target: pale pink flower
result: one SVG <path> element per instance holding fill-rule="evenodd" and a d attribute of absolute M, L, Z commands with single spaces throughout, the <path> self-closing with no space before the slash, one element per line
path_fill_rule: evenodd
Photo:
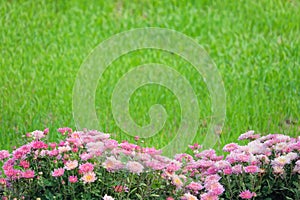
<path fill-rule="evenodd" d="M 243 169 L 242 165 L 239 164 L 232 167 L 232 172 L 235 174 L 239 174 L 243 172 L 243 170 L 241 169 Z"/>
<path fill-rule="evenodd" d="M 225 145 L 223 149 L 223 151 L 228 152 L 234 151 L 234 150 L 238 149 L 239 145 L 235 143 L 230 143 L 226 145 Z"/>
<path fill-rule="evenodd" d="M 172 177 L 172 181 L 173 185 L 174 185 L 178 188 L 181 188 L 183 186 L 183 182 L 182 181 L 178 175 L 174 174 L 175 175 L 172 175 L 171 179 Z"/>
<path fill-rule="evenodd" d="M 271 162 L 271 165 L 274 165 L 272 166 L 276 165 L 284 167 L 283 166 L 290 163 L 291 161 L 289 157 L 287 156 L 280 156 L 276 158 Z"/>
<path fill-rule="evenodd" d="M 256 196 L 256 193 L 252 192 L 248 191 L 250 190 L 246 190 L 242 192 L 241 192 L 239 196 L 240 197 L 243 199 L 251 199 L 251 198 Z"/>
<path fill-rule="evenodd" d="M 297 153 L 293 152 L 289 152 L 291 153 L 286 154 L 286 157 L 291 161 L 292 161 L 298 158 L 299 157 Z"/>
<path fill-rule="evenodd" d="M 177 154 L 174 156 L 175 160 L 180 161 L 178 162 L 183 162 L 183 160 L 188 161 L 186 162 L 190 162 L 194 160 L 192 156 L 188 154 L 184 153 L 180 154 Z"/>
<path fill-rule="evenodd" d="M 219 200 L 218 195 L 216 195 L 209 193 L 204 193 L 202 194 L 201 195 L 201 200 L 218 200 L 218 198 Z"/>
<path fill-rule="evenodd" d="M 94 157 L 92 156 L 94 155 L 85 152 L 81 154 L 80 153 L 80 157 L 82 161 L 86 161 Z"/>
<path fill-rule="evenodd" d="M 231 165 L 228 161 L 222 160 L 215 162 L 214 166 L 219 170 L 225 169 L 226 168 L 231 167 Z"/>
<path fill-rule="evenodd" d="M 44 137 L 45 137 L 45 135 L 43 131 L 37 130 L 35 132 L 34 130 L 31 134 L 33 135 L 34 139 L 39 140 Z"/>
<path fill-rule="evenodd" d="M 8 151 L 6 150 L 1 150 L 0 153 L 0 161 L 1 161 L 9 157 L 10 155 Z"/>
<path fill-rule="evenodd" d="M 72 150 L 70 146 L 61 146 L 57 148 L 59 149 L 58 150 L 60 154 L 67 152 Z"/>
<path fill-rule="evenodd" d="M 139 174 L 143 172 L 144 166 L 138 162 L 134 161 L 128 161 L 127 165 L 126 163 L 126 167 L 130 172 L 134 173 Z"/>
<path fill-rule="evenodd" d="M 186 188 L 195 191 L 193 192 L 198 192 L 198 191 L 203 189 L 203 187 L 201 183 L 196 182 L 192 181 L 189 185 L 186 186 Z"/>
<path fill-rule="evenodd" d="M 142 152 L 145 153 L 149 154 L 153 156 L 156 155 L 160 155 L 162 152 L 162 150 L 158 150 L 152 147 L 153 148 L 142 148 Z"/>
<path fill-rule="evenodd" d="M 78 161 L 76 160 L 72 160 L 74 161 L 68 161 L 65 163 L 65 167 L 64 168 L 68 170 L 70 170 L 75 169 L 78 165 Z"/>
<path fill-rule="evenodd" d="M 255 131 L 251 130 L 243 134 L 241 134 L 238 139 L 238 140 L 253 139 L 257 139 L 261 136 L 258 134 L 254 134 L 254 132 Z"/>
<path fill-rule="evenodd" d="M 180 199 L 187 200 L 197 200 L 197 197 L 189 193 L 185 193 L 183 197 Z"/>
<path fill-rule="evenodd" d="M 111 157 L 107 157 L 106 161 L 101 165 L 108 171 L 116 171 L 122 169 L 124 166 L 122 162 L 118 160 L 113 156 L 109 156 Z"/>
<path fill-rule="evenodd" d="M 212 181 L 214 182 L 209 182 L 205 183 L 204 187 L 205 187 L 208 192 L 209 190 L 209 193 L 216 195 L 218 195 L 222 194 L 225 190 L 223 186 L 218 182 L 216 181 Z"/>
<path fill-rule="evenodd" d="M 118 142 L 116 140 L 110 139 L 108 139 L 104 141 L 104 146 L 108 149 L 112 149 L 118 147 Z"/>
<path fill-rule="evenodd" d="M 57 168 L 59 169 L 55 169 L 52 173 L 53 178 L 54 177 L 58 177 L 63 176 L 64 172 L 64 169 L 62 168 Z"/>
<path fill-rule="evenodd" d="M 256 141 L 249 142 L 247 146 L 249 150 L 247 151 L 253 154 L 264 154 L 267 150 L 268 152 L 267 146 L 259 141 L 255 140 Z"/>
<path fill-rule="evenodd" d="M 296 165 L 293 170 L 294 173 L 299 173 L 300 175 L 300 165 Z"/>
<path fill-rule="evenodd" d="M 154 160 L 145 161 L 145 165 L 150 168 L 154 170 L 161 170 L 165 168 L 167 164 L 157 160 L 153 159 Z"/>
<path fill-rule="evenodd" d="M 96 175 L 94 172 L 89 172 L 85 173 L 81 179 L 84 183 L 84 184 L 89 183 L 91 183 L 97 180 Z"/>
<path fill-rule="evenodd" d="M 273 169 L 273 173 L 278 174 L 279 174 L 279 175 L 284 173 L 284 168 L 282 166 L 278 166 L 276 165 L 272 167 Z"/>
<path fill-rule="evenodd" d="M 114 200 L 114 198 L 110 196 L 109 197 L 106 193 L 105 196 L 104 195 L 103 200 Z"/>
<path fill-rule="evenodd" d="M 215 174 L 216 175 L 210 175 L 206 177 L 204 182 L 206 183 L 215 182 L 219 181 L 221 178 L 219 175 Z"/>

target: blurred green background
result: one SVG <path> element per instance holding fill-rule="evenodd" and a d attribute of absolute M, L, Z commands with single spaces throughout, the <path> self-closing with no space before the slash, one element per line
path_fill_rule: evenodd
<path fill-rule="evenodd" d="M 137 28 L 156 27 L 173 29 L 189 36 L 203 46 L 217 66 L 224 82 L 227 98 L 226 106 L 227 112 L 225 125 L 221 134 L 221 142 L 217 148 L 229 142 L 235 141 L 239 134 L 251 129 L 264 134 L 271 133 L 282 133 L 294 136 L 300 136 L 300 2 L 295 0 L 255 1 L 246 0 L 236 1 L 154 1 L 144 0 L 126 1 L 122 0 L 114 1 L 25 1 L 3 0 L 0 4 L 1 19 L 0 24 L 0 149 L 8 149 L 17 144 L 22 134 L 38 129 L 50 128 L 51 137 L 54 141 L 57 128 L 67 126 L 75 129 L 72 112 L 72 90 L 80 65 L 93 49 L 102 41 L 117 33 Z M 112 64 L 98 83 L 96 105 L 101 131 L 112 133 L 114 138 L 133 141 L 133 138 L 122 132 L 116 124 L 112 116 L 110 100 L 114 86 L 123 74 L 137 65 L 153 62 L 166 64 L 174 68 L 189 80 L 198 98 L 201 111 L 199 115 L 200 126 L 194 142 L 202 143 L 211 115 L 211 103 L 209 93 L 201 76 L 186 62 L 181 58 L 163 51 L 147 50 L 139 50 L 123 56 Z M 174 136 L 180 123 L 180 105 L 175 95 L 166 88 L 156 85 L 148 85 L 137 90 L 130 99 L 130 111 L 133 118 L 139 125 L 146 125 L 149 121 L 148 109 L 154 104 L 162 104 L 168 113 L 168 119 L 163 129 L 155 137 L 145 140 L 145 146 L 163 147 Z"/>

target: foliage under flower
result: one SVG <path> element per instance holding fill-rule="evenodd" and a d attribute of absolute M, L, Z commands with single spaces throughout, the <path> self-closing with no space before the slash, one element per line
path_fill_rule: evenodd
<path fill-rule="evenodd" d="M 57 143 L 47 143 L 48 129 L 41 131 L 36 131 L 26 134 L 27 143 L 10 153 L 5 150 L 0 151 L 0 162 L 3 162 L 2 173 L 0 173 L 0 193 L 3 199 L 32 199 L 36 198 L 47 199 L 94 199 L 110 200 L 115 199 L 165 199 L 169 200 L 176 199 L 189 200 L 200 199 L 204 200 L 223 199 L 300 199 L 300 137 L 294 138 L 285 135 L 277 134 L 261 136 L 250 131 L 240 136 L 239 140 L 251 140 L 248 144 L 243 146 L 233 143 L 227 144 L 223 149 L 227 156 L 218 156 L 213 149 L 200 151 L 201 146 L 197 144 L 190 146 L 193 151 L 193 155 L 185 154 L 178 154 L 172 159 L 162 156 L 160 151 L 153 148 L 146 148 L 124 141 L 120 143 L 110 138 L 110 135 L 96 131 L 74 132 L 69 128 L 59 128 L 61 142 Z"/>

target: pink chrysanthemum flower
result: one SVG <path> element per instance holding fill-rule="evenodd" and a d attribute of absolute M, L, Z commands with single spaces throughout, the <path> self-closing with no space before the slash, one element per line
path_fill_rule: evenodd
<path fill-rule="evenodd" d="M 54 177 L 58 177 L 63 176 L 64 172 L 64 169 L 62 168 L 57 168 L 59 169 L 55 169 L 52 173 L 53 178 Z"/>
<path fill-rule="evenodd" d="M 64 168 L 68 170 L 70 170 L 75 169 L 78 165 L 78 161 L 76 160 L 72 160 L 74 161 L 68 161 L 65 163 L 65 167 Z"/>
<path fill-rule="evenodd" d="M 239 140 L 253 139 L 257 139 L 261 136 L 258 134 L 254 134 L 254 132 L 255 131 L 251 130 L 245 133 L 240 135 L 238 139 Z"/>
<path fill-rule="evenodd" d="M 239 196 L 240 197 L 243 199 L 251 199 L 251 198 L 256 196 L 256 193 L 255 192 L 251 192 L 248 190 L 244 190 L 246 191 L 241 192 Z"/>
<path fill-rule="evenodd" d="M 41 141 L 33 141 L 31 144 L 32 148 L 35 149 L 47 149 L 48 147 L 48 145 Z"/>
<path fill-rule="evenodd" d="M 34 139 L 39 140 L 44 137 L 45 137 L 45 133 L 43 131 L 37 130 L 35 132 L 34 130 L 31 134 L 33 135 Z"/>
<path fill-rule="evenodd" d="M 6 150 L 1 150 L 0 153 L 0 161 L 1 161 L 9 157 L 10 155 L 8 151 Z"/>
<path fill-rule="evenodd" d="M 219 199 L 218 196 L 210 193 L 204 193 L 202 194 L 201 195 L 201 200 L 218 200 Z"/>
<path fill-rule="evenodd" d="M 79 167 L 79 169 L 81 173 L 85 173 L 90 172 L 94 170 L 94 165 L 90 163 L 84 163 L 86 164 L 81 164 Z"/>
<path fill-rule="evenodd" d="M 35 174 L 36 173 L 32 170 L 26 170 L 26 171 L 22 173 L 22 178 L 28 178 L 26 179 L 34 178 Z"/>
<path fill-rule="evenodd" d="M 189 193 L 185 193 L 183 197 L 180 199 L 187 200 L 198 200 L 197 197 Z"/>
<path fill-rule="evenodd" d="M 113 156 L 109 156 L 111 157 L 108 157 L 104 163 L 102 164 L 104 168 L 108 171 L 116 171 L 122 169 L 124 166 L 122 162 L 118 160 Z"/>
<path fill-rule="evenodd" d="M 106 193 L 105 196 L 104 195 L 103 200 L 114 200 L 114 198 L 110 196 L 109 197 Z"/>
<path fill-rule="evenodd" d="M 139 174 L 143 172 L 144 166 L 138 162 L 134 161 L 128 161 L 127 165 L 126 163 L 126 167 L 130 172 L 134 173 Z"/>
<path fill-rule="evenodd" d="M 252 165 L 244 167 L 244 171 L 247 173 L 258 173 L 260 170 L 260 168 L 254 165 Z"/>
<path fill-rule="evenodd" d="M 203 189 L 203 187 L 201 183 L 195 182 L 192 181 L 189 185 L 186 186 L 186 188 L 195 191 L 193 192 L 197 192 Z"/>
<path fill-rule="evenodd" d="M 216 181 L 212 181 L 214 182 L 209 182 L 205 183 L 205 186 L 206 190 L 210 192 L 211 194 L 218 195 L 222 194 L 225 190 L 223 186 L 218 182 Z"/>
<path fill-rule="evenodd" d="M 238 149 L 239 145 L 235 143 L 230 143 L 226 145 L 225 145 L 223 149 L 223 151 L 228 152 L 234 151 L 234 150 Z"/>
<path fill-rule="evenodd" d="M 77 176 L 70 176 L 68 179 L 70 183 L 76 183 L 78 180 Z"/>
<path fill-rule="evenodd" d="M 91 183 L 97 180 L 96 175 L 94 172 L 87 172 L 89 173 L 85 173 L 81 179 L 84 183 L 84 184 L 89 183 Z"/>
<path fill-rule="evenodd" d="M 179 176 L 174 174 L 175 175 L 172 175 L 171 179 L 172 177 L 172 181 L 173 185 L 174 185 L 178 188 L 181 188 L 183 185 L 183 183 Z"/>

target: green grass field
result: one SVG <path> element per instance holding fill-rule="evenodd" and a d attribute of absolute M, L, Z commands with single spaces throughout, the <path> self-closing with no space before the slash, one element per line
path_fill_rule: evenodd
<path fill-rule="evenodd" d="M 72 90 L 80 65 L 93 49 L 102 41 L 117 33 L 135 28 L 158 27 L 173 29 L 186 34 L 202 45 L 216 64 L 222 76 L 226 92 L 226 120 L 221 137 L 222 144 L 235 141 L 238 135 L 250 129 L 263 133 L 282 133 L 294 136 L 300 136 L 300 2 L 296 0 L 268 1 L 245 1 L 150 1 L 146 0 L 124 1 L 97 1 L 90 3 L 79 1 L 24 1 L 3 0 L 0 4 L 0 77 L 0 149 L 7 149 L 17 144 L 21 134 L 38 129 L 50 128 L 53 133 L 58 127 L 68 126 L 75 129 L 72 111 Z M 98 83 L 96 105 L 101 131 L 112 133 L 119 140 L 134 140 L 120 130 L 113 119 L 110 101 L 114 86 L 123 74 L 138 65 L 150 62 L 163 63 L 173 67 L 189 80 L 198 97 L 201 112 L 199 114 L 200 125 L 195 142 L 202 142 L 211 114 L 211 103 L 209 94 L 201 75 L 196 74 L 193 67 L 180 58 L 167 52 L 151 50 L 138 50 L 122 57 L 112 64 Z M 137 90 L 130 100 L 130 111 L 133 118 L 139 125 L 146 125 L 149 121 L 148 109 L 154 104 L 162 104 L 168 113 L 168 119 L 164 127 L 158 135 L 145 141 L 145 145 L 159 148 L 167 144 L 180 123 L 180 107 L 177 99 L 172 92 L 162 86 L 148 85 Z"/>

